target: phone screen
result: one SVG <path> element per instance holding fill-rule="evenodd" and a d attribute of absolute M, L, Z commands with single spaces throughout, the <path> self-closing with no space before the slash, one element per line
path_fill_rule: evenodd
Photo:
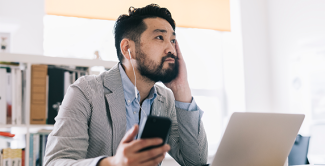
<path fill-rule="evenodd" d="M 168 136 L 170 131 L 171 125 L 171 121 L 169 118 L 165 117 L 151 116 L 151 115 L 147 117 L 144 120 L 145 123 L 142 123 L 142 125 L 140 127 L 138 138 L 138 139 L 145 138 L 161 138 L 163 141 L 163 143 L 157 146 L 153 146 L 142 149 L 140 152 L 164 145 L 168 140 Z"/>

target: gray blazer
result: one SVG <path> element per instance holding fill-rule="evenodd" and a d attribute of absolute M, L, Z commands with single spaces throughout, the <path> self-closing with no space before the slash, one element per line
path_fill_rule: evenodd
<path fill-rule="evenodd" d="M 65 96 L 57 116 L 54 128 L 48 138 L 45 155 L 44 164 L 49 166 L 78 165 L 82 166 L 87 165 L 95 166 L 101 158 L 115 155 L 118 146 L 126 131 L 126 106 L 121 78 L 118 66 L 116 64 L 112 69 L 97 76 L 92 75 L 79 78 L 74 84 L 70 86 Z M 175 107 L 174 97 L 171 91 L 165 88 L 155 85 L 157 90 L 157 96 L 153 103 L 151 110 L 152 115 L 162 116 L 171 118 L 172 122 L 172 126 L 168 143 L 171 147 L 169 154 L 181 165 L 201 165 L 206 164 L 208 147 L 205 131 L 201 120 L 202 110 L 192 111 L 183 110 Z"/>

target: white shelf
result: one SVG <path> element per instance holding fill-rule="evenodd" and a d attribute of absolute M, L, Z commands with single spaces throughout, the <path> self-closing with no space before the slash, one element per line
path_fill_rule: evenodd
<path fill-rule="evenodd" d="M 0 61 L 11 62 L 19 62 L 26 63 L 39 64 L 56 65 L 77 66 L 88 67 L 99 66 L 103 66 L 106 68 L 112 68 L 113 66 L 117 64 L 117 62 L 113 61 L 94 60 L 88 59 L 67 58 L 55 57 L 51 57 L 39 55 L 30 55 L 22 54 L 4 53 L 0 53 Z"/>
<path fill-rule="evenodd" d="M 30 124 L 32 125 L 27 126 L 31 128 L 35 128 L 46 127 L 44 128 L 50 127 L 54 127 L 54 125 L 46 124 L 40 124 L 38 125 L 34 124 Z"/>
<path fill-rule="evenodd" d="M 10 125 L 12 124 L 5 125 L 1 124 L 3 125 L 0 125 L 0 128 L 5 128 L 18 127 L 28 127 L 28 125 Z"/>
<path fill-rule="evenodd" d="M 30 89 L 31 85 L 30 81 L 31 73 L 31 65 L 36 64 L 54 65 L 63 66 L 72 66 L 87 67 L 89 68 L 95 66 L 102 66 L 108 69 L 112 68 L 112 67 L 118 63 L 114 61 L 92 60 L 86 59 L 64 58 L 56 57 L 52 57 L 37 55 L 29 55 L 9 53 L 0 53 L 0 61 L 7 62 L 14 62 L 25 63 L 27 68 L 26 69 L 26 91 L 24 96 L 26 100 L 24 104 L 25 104 L 26 111 L 25 117 L 24 117 L 27 124 L 17 125 L 0 125 L 0 128 L 5 129 L 16 129 L 26 134 L 25 162 L 25 165 L 28 165 L 29 161 L 29 144 L 30 134 L 36 132 L 40 129 L 53 129 L 54 125 L 38 124 L 40 125 L 34 124 L 29 124 L 30 114 L 30 99 L 31 93 Z"/>
<path fill-rule="evenodd" d="M 24 124 L 20 125 L 10 125 L 12 124 L 5 125 L 1 124 L 3 125 L 0 125 L 0 128 L 6 128 L 17 127 L 32 128 L 45 128 L 54 127 L 54 125 L 41 124 L 39 125 L 28 125 Z"/>

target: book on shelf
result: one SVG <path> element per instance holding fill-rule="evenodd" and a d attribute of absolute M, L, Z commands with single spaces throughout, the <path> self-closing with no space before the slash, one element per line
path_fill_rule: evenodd
<path fill-rule="evenodd" d="M 31 68 L 31 92 L 30 113 L 30 124 L 46 124 L 46 122 L 47 116 L 45 111 L 47 106 L 46 103 L 47 103 L 46 99 L 47 94 L 46 93 L 48 65 L 32 65 Z"/>
<path fill-rule="evenodd" d="M 55 122 L 54 118 L 57 116 L 59 109 L 65 94 L 68 88 L 78 77 L 78 76 L 85 75 L 86 71 L 79 69 L 71 69 L 58 66 L 50 65 L 32 65 L 31 88 L 31 96 L 30 124 L 54 124 Z"/>
<path fill-rule="evenodd" d="M 27 82 L 26 80 L 27 76 L 26 72 L 26 68 L 25 67 L 23 71 L 22 69 L 22 101 L 21 99 L 22 105 L 21 118 L 21 122 L 22 124 L 26 124 L 26 104 L 25 106 L 26 100 L 26 82 Z"/>
<path fill-rule="evenodd" d="M 25 154 L 25 149 L 22 149 L 22 166 L 25 166 L 25 160 L 26 162 L 25 158 L 26 152 Z"/>
<path fill-rule="evenodd" d="M 16 80 L 15 84 L 17 88 L 16 91 L 15 97 L 16 105 L 15 114 L 16 116 L 14 118 L 15 123 L 13 124 L 21 125 L 22 123 L 22 100 L 23 96 L 22 87 L 22 72 L 19 68 L 17 69 L 16 70 Z"/>
<path fill-rule="evenodd" d="M 24 124 L 23 117 L 25 110 L 23 107 L 23 93 L 25 93 L 25 84 L 23 84 L 23 78 L 24 80 L 23 75 L 25 75 L 25 71 L 20 70 L 20 68 L 16 66 L 6 66 L 0 65 L 0 79 L 1 77 L 0 84 L 0 124 Z"/>
<path fill-rule="evenodd" d="M 24 166 L 25 156 L 24 149 L 18 149 L 4 148 L 6 149 L 1 149 L 0 161 L 0 165 L 3 166 Z"/>
<path fill-rule="evenodd" d="M 8 62 L 0 61 L 0 64 L 8 65 L 15 66 L 19 66 L 19 62 Z"/>
<path fill-rule="evenodd" d="M 33 166 L 38 166 L 40 164 L 39 161 L 39 156 L 40 158 L 39 153 L 40 149 L 38 148 L 40 148 L 39 144 L 40 136 L 39 134 L 33 134 L 33 154 L 32 152 L 33 158 Z"/>
<path fill-rule="evenodd" d="M 42 166 L 44 164 L 44 160 L 46 145 L 48 137 L 48 135 L 46 134 L 40 134 L 40 137 L 39 148 L 40 146 L 39 150 L 40 148 L 39 155 L 40 155 L 39 160 L 39 165 Z"/>
<path fill-rule="evenodd" d="M 30 134 L 29 138 L 30 136 L 29 143 L 29 157 L 28 155 L 29 160 L 28 161 L 30 162 L 26 165 L 30 166 L 33 166 L 33 152 L 34 148 L 32 147 L 34 147 L 33 140 L 34 142 L 33 135 L 34 134 Z"/>
<path fill-rule="evenodd" d="M 12 79 L 11 68 L 7 68 L 7 84 L 6 93 L 7 91 L 6 95 L 7 97 L 6 96 L 7 102 L 7 113 L 6 124 L 12 124 Z"/>
<path fill-rule="evenodd" d="M 22 98 L 22 77 L 21 70 L 18 68 L 12 68 L 11 71 L 11 84 L 12 92 L 11 90 L 12 100 L 12 118 L 11 116 L 12 123 L 10 124 L 15 124 L 19 125 L 21 124 Z"/>
<path fill-rule="evenodd" d="M 31 133 L 30 136 L 29 159 L 29 165 L 32 166 L 42 166 L 44 163 L 44 159 L 46 148 L 47 141 L 49 132 L 41 132 L 41 131 L 37 133 Z M 47 131 L 49 131 L 48 129 Z"/>
<path fill-rule="evenodd" d="M 52 67 L 51 65 L 48 70 L 49 81 L 48 85 L 49 89 L 48 94 L 48 115 L 47 124 L 54 124 L 55 122 L 54 118 L 57 116 L 59 109 L 60 106 L 64 96 L 64 76 L 65 70 L 64 70 L 60 68 Z"/>
<path fill-rule="evenodd" d="M 69 86 L 75 81 L 72 81 L 72 75 L 75 75 L 69 72 L 70 71 L 65 71 L 64 74 L 64 93 L 65 95 L 67 91 Z"/>
<path fill-rule="evenodd" d="M 0 63 L 0 78 L 4 78 L 0 80 L 0 125 L 10 124 L 15 125 L 26 124 L 26 115 L 27 117 L 26 108 L 27 97 L 30 99 L 29 111 L 30 115 L 29 118 L 30 124 L 54 124 L 55 122 L 54 118 L 57 116 L 60 106 L 69 86 L 80 77 L 86 75 L 88 68 L 84 67 L 76 67 L 72 68 L 61 66 L 50 65 L 32 64 L 30 70 L 24 65 L 26 64 L 12 63 L 5 63 L 5 65 Z M 30 95 L 26 97 L 27 81 L 30 80 Z M 31 74 L 30 79 L 27 79 L 28 69 Z"/>
<path fill-rule="evenodd" d="M 7 112 L 7 103 L 6 94 L 7 80 L 7 70 L 4 68 L 0 68 L 0 99 L 0 124 L 6 124 Z"/>
<path fill-rule="evenodd" d="M 48 95 L 47 116 L 47 124 L 54 124 L 55 122 L 55 118 L 57 115 L 64 96 L 68 89 L 68 87 L 80 77 L 84 75 L 86 75 L 86 69 L 81 68 L 77 69 L 72 69 L 56 66 L 48 66 Z"/>

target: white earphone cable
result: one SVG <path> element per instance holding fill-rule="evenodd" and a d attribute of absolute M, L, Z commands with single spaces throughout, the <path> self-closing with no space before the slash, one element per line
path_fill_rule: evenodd
<path fill-rule="evenodd" d="M 148 116 L 142 108 L 139 102 L 138 101 L 137 91 L 136 84 L 136 76 L 133 64 L 131 61 L 131 56 L 129 48 L 128 50 L 130 58 L 130 62 L 133 69 L 133 71 L 135 79 L 135 87 L 134 85 L 135 95 L 136 101 L 139 105 L 141 113 L 142 112 L 146 115 L 144 116 Z"/>

